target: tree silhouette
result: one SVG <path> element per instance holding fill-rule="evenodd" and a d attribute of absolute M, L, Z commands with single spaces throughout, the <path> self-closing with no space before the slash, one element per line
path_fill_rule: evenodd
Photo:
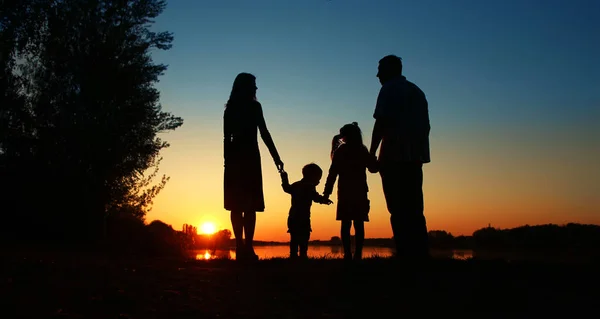
<path fill-rule="evenodd" d="M 331 243 L 337 245 L 342 243 L 341 238 L 338 236 L 332 236 L 330 240 Z"/>
<path fill-rule="evenodd" d="M 214 247 L 217 248 L 223 248 L 228 245 L 232 235 L 231 231 L 227 229 L 223 229 L 219 231 L 213 236 L 214 240 Z"/>
<path fill-rule="evenodd" d="M 157 184 L 152 184 L 158 172 L 161 150 L 170 145 L 158 137 L 159 133 L 173 130 L 182 125 L 182 119 L 162 110 L 158 92 L 154 85 L 167 66 L 152 62 L 151 49 L 168 50 L 174 37 L 168 32 L 153 33 L 149 27 L 165 7 L 165 2 L 157 0 L 83 0 L 77 1 L 22 0 L 4 2 L 0 19 L 0 65 L 2 69 L 0 105 L 0 168 L 6 197 L 12 210 L 7 213 L 12 222 L 27 223 L 35 234 L 47 239 L 52 238 L 69 241 L 80 241 L 84 235 L 91 240 L 101 237 L 108 214 L 129 214 L 142 219 L 151 206 L 152 200 L 169 180 L 163 175 Z"/>
<path fill-rule="evenodd" d="M 442 230 L 432 230 L 428 232 L 429 240 L 431 245 L 436 247 L 437 248 L 449 249 L 452 248 L 454 240 L 454 236 L 450 233 Z"/>
<path fill-rule="evenodd" d="M 216 237 L 217 237 L 221 240 L 225 241 L 229 241 L 231 238 L 232 234 L 230 230 L 228 229 L 222 229 L 217 232 Z"/>

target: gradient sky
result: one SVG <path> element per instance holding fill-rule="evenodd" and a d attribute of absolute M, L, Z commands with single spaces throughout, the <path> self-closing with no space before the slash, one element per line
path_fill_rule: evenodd
<path fill-rule="evenodd" d="M 170 66 L 158 85 L 164 109 L 184 118 L 185 124 L 177 130 L 160 136 L 172 144 L 164 151 L 161 172 L 172 177 L 147 216 L 147 220 L 159 219 L 180 230 L 183 223 L 198 225 L 208 220 L 230 230 L 229 213 L 223 209 L 223 112 L 234 78 L 241 71 L 257 75 L 258 95 L 267 123 L 292 181 L 300 179 L 302 165 L 315 161 L 327 173 L 331 138 L 345 124 L 357 120 L 363 131 L 365 143 L 368 147 L 374 122 L 372 115 L 380 85 L 376 76 L 378 60 L 389 53 L 403 57 L 405 76 L 422 88 L 428 98 L 431 124 L 431 163 L 424 166 L 425 211 L 430 229 L 445 229 L 458 236 L 488 225 L 505 228 L 528 224 L 579 222 L 600 224 L 600 14 L 600 1 L 531 0 L 489 1 L 376 1 L 318 0 L 194 1 L 172 0 L 154 28 L 175 33 L 173 49 L 153 54 L 156 61 Z M 288 240 L 286 220 L 291 198 L 281 190 L 279 174 L 261 140 L 266 211 L 258 215 L 256 240 Z M 369 174 L 371 221 L 366 226 L 366 237 L 392 237 L 379 175 Z M 339 234 L 339 222 L 335 221 L 335 206 L 313 205 L 313 239 L 326 239 Z M 317 190 L 322 193 L 325 175 Z"/>

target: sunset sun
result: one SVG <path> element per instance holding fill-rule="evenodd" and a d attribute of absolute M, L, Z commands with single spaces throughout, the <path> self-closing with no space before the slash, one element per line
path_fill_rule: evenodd
<path fill-rule="evenodd" d="M 216 231 L 216 227 L 214 223 L 210 222 L 205 222 L 201 225 L 200 230 L 200 231 L 203 235 L 204 234 L 210 235 L 215 233 Z"/>

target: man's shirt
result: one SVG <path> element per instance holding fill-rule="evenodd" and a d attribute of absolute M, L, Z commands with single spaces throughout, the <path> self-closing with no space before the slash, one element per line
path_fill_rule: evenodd
<path fill-rule="evenodd" d="M 411 162 L 430 163 L 429 137 L 430 125 L 428 111 L 428 102 L 422 90 L 403 76 L 399 76 L 386 82 L 382 87 L 378 96 L 375 111 L 373 117 L 383 126 L 383 136 L 379 156 L 380 162 Z"/>

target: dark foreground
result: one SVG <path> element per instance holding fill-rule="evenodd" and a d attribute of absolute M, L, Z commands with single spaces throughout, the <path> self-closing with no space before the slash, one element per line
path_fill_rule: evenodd
<path fill-rule="evenodd" d="M 352 267 L 345 266 L 341 260 L 312 260 L 296 263 L 280 259 L 261 261 L 251 265 L 242 265 L 230 260 L 204 261 L 142 260 L 107 259 L 90 256 L 55 256 L 47 255 L 4 257 L 1 281 L 2 303 L 1 318 L 300 318 L 396 317 L 403 313 L 427 315 L 461 316 L 471 313 L 505 314 L 512 318 L 517 313 L 538 316 L 544 314 L 591 314 L 599 311 L 600 283 L 597 265 L 550 264 L 536 263 L 507 263 L 499 261 L 471 261 L 435 260 L 427 266 L 411 271 L 406 263 L 385 259 L 371 259 Z"/>

